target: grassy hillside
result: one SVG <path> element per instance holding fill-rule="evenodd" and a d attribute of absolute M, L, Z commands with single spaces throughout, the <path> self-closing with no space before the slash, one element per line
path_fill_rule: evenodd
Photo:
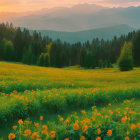
<path fill-rule="evenodd" d="M 91 70 L 81 69 L 63 68 L 61 69 L 32 66 L 0 62 L 0 98 L 1 102 L 0 111 L 0 120 L 1 128 L 7 128 L 0 131 L 0 136 L 6 138 L 9 132 L 13 133 L 17 138 L 21 137 L 21 139 L 30 139 L 34 136 L 43 139 L 41 140 L 52 139 L 57 139 L 59 140 L 67 138 L 74 140 L 80 139 L 83 135 L 87 139 L 94 139 L 97 137 L 103 137 L 108 139 L 109 137 L 107 132 L 111 129 L 112 133 L 111 138 L 117 139 L 118 138 L 123 139 L 128 135 L 123 132 L 129 131 L 129 137 L 138 139 L 139 129 L 139 104 L 138 104 L 140 97 L 140 68 L 136 68 L 132 71 L 124 72 L 120 72 L 117 68 L 107 69 L 99 69 Z M 82 110 L 83 115 L 74 114 L 71 112 L 79 112 Z M 14 125 L 19 126 L 15 129 L 6 127 Z M 26 120 L 22 125 L 22 121 L 18 122 L 20 125 L 16 123 L 19 119 Z M 118 112 L 115 107 L 121 108 L 119 116 Z M 91 106 L 97 107 L 97 110 L 91 110 Z M 97 129 L 101 129 L 102 133 L 97 134 Z M 44 117 L 44 121 L 41 119 L 39 119 L 40 115 Z M 85 120 L 88 120 L 84 124 L 80 122 Z M 35 122 L 36 126 L 28 120 Z M 85 125 L 85 131 L 81 128 Z M 3 132 L 4 130 L 6 134 L 4 137 Z M 129 110 L 125 111 L 126 106 Z M 86 116 L 85 112 L 89 112 Z M 106 119 L 108 115 L 110 119 Z M 124 123 L 120 120 L 124 120 Z M 47 127 L 41 125 L 47 125 Z M 132 126 L 135 129 L 131 129 Z M 119 137 L 117 134 L 119 131 Z"/>

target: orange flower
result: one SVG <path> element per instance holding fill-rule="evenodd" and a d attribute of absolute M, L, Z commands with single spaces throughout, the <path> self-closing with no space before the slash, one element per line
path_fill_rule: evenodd
<path fill-rule="evenodd" d="M 81 136 L 80 140 L 85 140 L 85 136 Z"/>
<path fill-rule="evenodd" d="M 127 131 L 127 135 L 129 135 L 129 131 Z"/>
<path fill-rule="evenodd" d="M 36 127 L 39 127 L 39 123 L 34 123 Z"/>
<path fill-rule="evenodd" d="M 64 119 L 61 117 L 59 120 L 62 122 Z"/>
<path fill-rule="evenodd" d="M 124 123 L 125 123 L 127 119 L 126 115 L 125 117 L 122 117 L 121 122 Z"/>
<path fill-rule="evenodd" d="M 101 134 L 101 129 L 99 127 L 97 130 L 98 135 L 99 134 Z"/>
<path fill-rule="evenodd" d="M 96 140 L 101 140 L 101 137 L 97 137 Z"/>
<path fill-rule="evenodd" d="M 112 130 L 109 129 L 107 133 L 107 134 L 110 138 L 112 135 Z"/>
<path fill-rule="evenodd" d="M 136 125 L 134 124 L 131 125 L 131 130 L 132 130 L 136 129 Z"/>
<path fill-rule="evenodd" d="M 21 118 L 18 122 L 20 126 L 22 123 L 23 125 L 23 122 Z"/>
<path fill-rule="evenodd" d="M 112 116 L 113 112 L 112 110 L 111 110 L 109 110 L 109 114 L 111 114 Z"/>
<path fill-rule="evenodd" d="M 17 126 L 13 126 L 13 129 L 16 130 L 17 128 Z"/>
<path fill-rule="evenodd" d="M 127 136 L 126 138 L 125 136 L 125 140 L 129 140 L 131 139 Z"/>
<path fill-rule="evenodd" d="M 82 127 L 82 131 L 85 132 L 87 131 L 88 127 L 89 126 L 85 125 Z"/>
<path fill-rule="evenodd" d="M 86 114 L 86 111 L 84 110 L 81 111 L 82 114 Z"/>
<path fill-rule="evenodd" d="M 28 129 L 23 132 L 25 132 L 25 136 L 30 136 L 31 134 L 31 130 Z"/>
<path fill-rule="evenodd" d="M 69 140 L 69 138 L 65 138 L 65 140 Z"/>
<path fill-rule="evenodd" d="M 43 120 L 43 116 L 40 116 L 40 120 L 42 121 Z"/>
<path fill-rule="evenodd" d="M 136 126 L 137 127 L 139 128 L 140 127 L 140 123 L 137 123 Z"/>
<path fill-rule="evenodd" d="M 55 138 L 55 131 L 51 131 L 50 134 L 51 138 Z"/>
<path fill-rule="evenodd" d="M 75 130 L 78 130 L 79 128 L 79 126 L 76 122 L 73 126 L 74 131 Z"/>
<path fill-rule="evenodd" d="M 34 132 L 31 137 L 31 139 L 34 139 L 38 137 L 37 132 Z"/>
<path fill-rule="evenodd" d="M 65 123 L 69 123 L 69 119 L 67 119 L 66 118 Z"/>
<path fill-rule="evenodd" d="M 45 132 L 48 128 L 46 125 L 43 125 L 42 127 Z"/>
<path fill-rule="evenodd" d="M 45 130 L 44 130 L 40 133 L 48 135 L 48 132 Z"/>
<path fill-rule="evenodd" d="M 10 140 L 16 139 L 15 138 L 15 134 L 14 133 L 10 133 L 8 137 L 9 139 Z"/>
<path fill-rule="evenodd" d="M 92 121 L 95 121 L 95 119 L 96 118 L 92 117 Z"/>

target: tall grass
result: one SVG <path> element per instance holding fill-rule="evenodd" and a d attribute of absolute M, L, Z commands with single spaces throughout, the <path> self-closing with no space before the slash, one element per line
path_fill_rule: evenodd
<path fill-rule="evenodd" d="M 83 89 L 85 88 L 70 90 L 72 89 L 56 89 L 40 91 L 26 91 L 23 93 L 19 93 L 15 92 L 10 94 L 2 95 L 0 98 L 1 102 L 0 111 L 0 120 L 1 126 L 7 124 L 8 124 L 10 117 L 10 122 L 12 122 L 17 119 L 29 117 L 31 114 L 36 113 L 41 113 L 41 111 L 44 111 L 48 113 L 60 113 L 64 112 L 68 110 L 72 110 L 80 108 L 85 108 L 90 107 L 94 105 L 98 106 L 102 106 L 106 105 L 111 102 L 113 103 L 116 102 L 120 102 L 125 99 L 137 98 L 138 100 L 140 97 L 140 87 L 134 88 L 126 87 L 118 89 L 119 88 L 112 88 L 92 89 L 94 88 L 88 89 Z"/>

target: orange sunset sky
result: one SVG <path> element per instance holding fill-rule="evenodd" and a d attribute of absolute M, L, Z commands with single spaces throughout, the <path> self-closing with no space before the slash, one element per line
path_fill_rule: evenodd
<path fill-rule="evenodd" d="M 140 0 L 0 0 L 0 12 L 20 12 L 33 11 L 38 10 L 44 8 L 61 7 L 65 6 L 69 7 L 77 4 L 88 3 L 92 4 L 96 4 L 104 6 L 112 7 L 116 6 L 116 7 L 120 6 L 124 7 L 133 6 L 140 6 Z"/>

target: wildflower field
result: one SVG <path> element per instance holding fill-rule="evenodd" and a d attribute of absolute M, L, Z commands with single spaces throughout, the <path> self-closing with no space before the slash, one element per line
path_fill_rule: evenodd
<path fill-rule="evenodd" d="M 0 62 L 0 134 L 0 138 L 5 140 L 9 139 L 10 140 L 32 140 L 30 139 L 39 140 L 103 140 L 140 140 L 140 68 L 135 68 L 133 71 L 121 72 L 116 68 L 88 70 L 80 68 L 64 68 L 60 69 L 56 68 L 49 68 L 8 63 Z"/>

